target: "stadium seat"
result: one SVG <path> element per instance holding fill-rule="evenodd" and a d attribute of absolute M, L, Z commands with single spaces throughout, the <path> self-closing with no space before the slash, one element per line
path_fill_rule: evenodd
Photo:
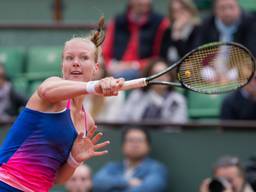
<path fill-rule="evenodd" d="M 31 96 L 38 87 L 42 82 L 43 81 L 34 81 L 30 83 L 28 87 L 28 96 Z"/>
<path fill-rule="evenodd" d="M 242 8 L 243 8 L 248 11 L 256 11 L 256 4 L 255 0 L 239 0 L 239 2 Z"/>
<path fill-rule="evenodd" d="M 13 85 L 16 91 L 24 95 L 25 96 L 29 96 L 27 95 L 28 93 L 28 83 L 26 78 L 20 77 L 18 78 L 16 78 L 12 80 Z"/>
<path fill-rule="evenodd" d="M 36 81 L 45 79 L 46 78 L 53 75 L 58 75 L 60 74 L 61 56 L 62 51 L 62 47 L 30 47 L 28 51 L 28 56 L 26 72 L 26 77 L 29 81 L 33 81 L 36 80 Z"/>
<path fill-rule="evenodd" d="M 189 91 L 187 96 L 188 98 L 188 110 L 189 116 L 191 119 L 208 118 L 218 118 L 220 113 L 220 109 L 221 105 L 224 95 L 211 95 L 201 94 Z"/>
<path fill-rule="evenodd" d="M 11 79 L 18 77 L 24 72 L 25 51 L 25 48 L 17 47 L 0 47 L 0 63 L 4 64 L 8 77 Z"/>

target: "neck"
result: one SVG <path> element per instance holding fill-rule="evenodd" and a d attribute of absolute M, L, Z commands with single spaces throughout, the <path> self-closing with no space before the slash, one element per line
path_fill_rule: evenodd
<path fill-rule="evenodd" d="M 141 13 L 134 10 L 131 10 L 130 13 L 129 17 L 132 21 L 137 23 L 144 22 L 146 20 L 147 14 L 145 13 Z"/>
<path fill-rule="evenodd" d="M 140 165 L 140 162 L 144 159 L 140 158 L 142 159 L 127 159 L 127 166 L 130 167 L 136 167 L 139 163 Z"/>
<path fill-rule="evenodd" d="M 156 93 L 161 96 L 164 96 L 167 91 L 166 88 L 163 88 L 159 86 L 158 88 L 156 87 L 152 89 L 156 92 L 154 93 Z"/>

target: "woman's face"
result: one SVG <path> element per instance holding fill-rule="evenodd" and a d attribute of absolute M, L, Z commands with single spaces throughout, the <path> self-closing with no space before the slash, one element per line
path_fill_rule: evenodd
<path fill-rule="evenodd" d="M 86 82 L 91 80 L 98 69 L 98 65 L 95 61 L 95 53 L 96 49 L 92 42 L 84 40 L 79 40 L 75 39 L 67 42 L 64 48 L 63 55 L 62 70 L 64 79 L 78 81 L 82 81 Z"/>
<path fill-rule="evenodd" d="M 184 17 L 184 15 L 191 17 L 191 15 L 189 11 L 187 10 L 186 9 L 179 1 L 175 0 L 173 0 L 171 3 L 171 7 L 170 7 L 172 15 L 173 15 L 173 19 L 176 20 L 177 20 L 181 17 Z"/>
<path fill-rule="evenodd" d="M 165 63 L 161 62 L 157 62 L 153 68 L 152 67 L 151 75 L 158 73 L 162 71 L 167 68 L 167 65 Z M 167 90 L 167 86 L 166 86 L 155 85 L 151 87 L 153 90 L 159 93 L 162 93 Z M 157 78 L 156 80 L 161 81 L 171 81 L 170 75 L 168 73 L 166 74 L 165 74 Z"/>
<path fill-rule="evenodd" d="M 160 72 L 167 68 L 167 65 L 165 63 L 161 62 L 157 62 L 152 69 L 151 74 L 152 75 Z M 171 81 L 170 76 L 168 73 L 165 74 L 157 78 L 156 80 L 163 81 Z"/>

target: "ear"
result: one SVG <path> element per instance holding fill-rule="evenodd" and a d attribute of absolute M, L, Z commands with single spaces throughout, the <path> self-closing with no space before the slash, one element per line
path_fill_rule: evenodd
<path fill-rule="evenodd" d="M 62 62 L 60 66 L 61 68 L 61 73 L 63 74 L 61 74 L 64 79 L 64 71 L 63 64 Z"/>
<path fill-rule="evenodd" d="M 101 64 L 97 63 L 94 65 L 93 74 L 94 76 L 99 70 L 100 65 Z"/>

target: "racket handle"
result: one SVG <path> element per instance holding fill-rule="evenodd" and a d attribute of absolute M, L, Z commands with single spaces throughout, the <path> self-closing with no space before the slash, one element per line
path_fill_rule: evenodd
<path fill-rule="evenodd" d="M 120 89 L 121 90 L 126 90 L 140 88 L 145 87 L 147 85 L 146 78 L 138 78 L 140 79 L 128 80 L 130 81 L 125 81 L 124 84 Z"/>

